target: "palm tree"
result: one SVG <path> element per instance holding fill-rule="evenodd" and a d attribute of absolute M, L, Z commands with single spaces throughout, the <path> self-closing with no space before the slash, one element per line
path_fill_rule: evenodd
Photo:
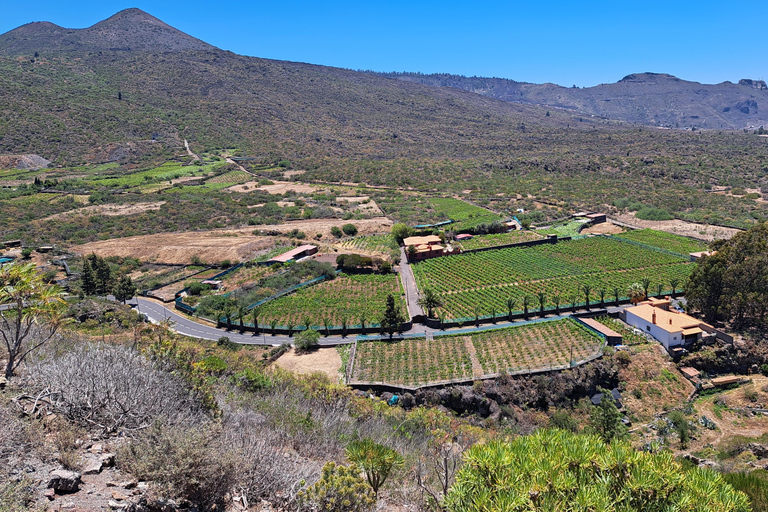
<path fill-rule="evenodd" d="M 330 320 L 326 317 L 325 316 L 322 320 L 323 325 L 325 330 L 325 334 L 327 338 L 328 337 L 330 333 L 329 330 L 330 324 Z"/>
<path fill-rule="evenodd" d="M 507 298 L 506 303 L 507 308 L 508 312 L 508 317 L 509 321 L 512 321 L 512 314 L 517 302 L 517 300 L 512 296 L 511 296 Z"/>
<path fill-rule="evenodd" d="M 444 324 L 446 316 L 446 312 L 443 310 L 438 310 L 437 314 L 439 319 L 440 323 L 441 330 L 444 330 Z"/>
<path fill-rule="evenodd" d="M 495 307 L 492 306 L 490 311 L 491 313 L 491 319 L 492 323 L 496 324 L 496 312 Z"/>
<path fill-rule="evenodd" d="M 628 288 L 628 296 L 633 304 L 636 305 L 647 297 L 643 284 L 639 283 L 632 283 Z"/>
<path fill-rule="evenodd" d="M 659 283 L 657 286 L 657 297 L 661 297 L 662 296 L 663 288 L 663 284 Z"/>
<path fill-rule="evenodd" d="M 260 314 L 260 308 L 256 307 L 251 310 L 251 316 L 254 326 L 254 333 L 258 335 L 258 321 Z"/>
<path fill-rule="evenodd" d="M 294 334 L 293 333 L 294 324 L 292 320 L 289 320 L 287 324 L 288 334 L 289 338 L 290 337 Z"/>
<path fill-rule="evenodd" d="M 644 296 L 648 298 L 648 291 L 650 287 L 651 280 L 646 275 L 641 281 L 644 292 Z"/>
<path fill-rule="evenodd" d="M 244 325 L 244 321 L 247 314 L 247 307 L 244 305 L 239 305 L 237 311 L 240 327 L 240 332 L 244 332 L 245 328 Z"/>
<path fill-rule="evenodd" d="M 271 320 L 270 318 L 269 324 L 272 332 L 272 336 L 275 336 L 276 334 L 276 327 L 278 323 L 278 321 L 276 318 L 272 318 Z"/>
<path fill-rule="evenodd" d="M 306 315 L 303 319 L 302 324 L 305 328 L 306 331 L 310 330 L 311 325 L 311 321 L 309 317 L 307 316 Z"/>
<path fill-rule="evenodd" d="M 362 334 L 365 334 L 365 331 L 367 318 L 365 314 L 366 313 L 362 313 L 359 318 L 359 322 L 360 320 Z"/>
<path fill-rule="evenodd" d="M 612 291 L 615 301 L 615 306 L 618 307 L 620 303 L 620 289 L 617 287 L 613 287 Z"/>
<path fill-rule="evenodd" d="M 430 288 L 425 288 L 421 296 L 416 303 L 421 307 L 427 309 L 429 318 L 433 317 L 433 310 L 437 308 L 442 307 L 443 303 L 439 296 Z"/>
<path fill-rule="evenodd" d="M 580 297 L 580 295 L 576 294 L 574 294 L 570 297 L 571 301 L 572 312 L 573 311 L 575 312 L 578 306 L 578 301 Z"/>
<path fill-rule="evenodd" d="M 545 292 L 541 291 L 540 290 L 537 294 L 538 304 L 539 302 L 540 317 L 544 317 L 544 310 L 546 303 L 546 299 L 547 297 Z"/>
<path fill-rule="evenodd" d="M 586 284 L 581 286 L 581 290 L 583 293 L 585 297 L 585 306 L 587 310 L 589 310 L 590 304 L 590 296 L 592 289 L 590 285 Z"/>
<path fill-rule="evenodd" d="M 231 330 L 232 326 L 231 324 L 233 311 L 231 307 L 227 306 L 224 310 L 224 315 L 226 319 L 227 327 L 228 330 Z"/>
<path fill-rule="evenodd" d="M 473 309 L 475 320 L 476 327 L 480 327 L 479 326 L 480 309 L 479 306 L 475 305 L 473 308 Z"/>
<path fill-rule="evenodd" d="M 347 335 L 347 331 L 348 317 L 345 315 L 341 317 L 342 335 L 342 336 L 346 336 Z"/>
<path fill-rule="evenodd" d="M 552 301 L 555 306 L 557 316 L 560 316 L 560 309 L 561 295 L 559 294 L 554 294 L 552 297 Z"/>
<path fill-rule="evenodd" d="M 528 310 L 530 303 L 530 297 L 526 295 L 523 299 L 524 315 L 524 317 L 527 321 L 528 317 Z"/>
<path fill-rule="evenodd" d="M 673 278 L 670 280 L 670 284 L 672 288 L 672 296 L 674 296 L 675 295 L 677 286 L 680 284 L 680 280 L 677 278 Z"/>
<path fill-rule="evenodd" d="M 605 299 L 606 291 L 604 288 L 600 288 L 597 290 L 600 297 L 600 306 L 602 309 L 605 305 Z"/>

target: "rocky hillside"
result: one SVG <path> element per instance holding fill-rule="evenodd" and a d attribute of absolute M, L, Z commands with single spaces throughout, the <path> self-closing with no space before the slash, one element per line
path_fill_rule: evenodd
<path fill-rule="evenodd" d="M 160 52 L 199 50 L 213 50 L 215 47 L 180 31 L 139 9 L 134 8 L 124 10 L 105 20 L 85 29 L 67 29 L 48 22 L 35 22 L 27 24 L 0 35 L 0 55 L 26 55 L 43 52 L 76 52 L 81 53 L 105 51 Z"/>
<path fill-rule="evenodd" d="M 757 128 L 768 124 L 768 86 L 761 80 L 742 79 L 736 84 L 728 82 L 713 85 L 683 80 L 668 74 L 648 73 L 630 74 L 615 83 L 586 88 L 564 87 L 553 84 L 535 84 L 497 78 L 468 77 L 443 74 L 424 75 L 417 73 L 390 73 L 382 75 L 405 81 L 441 87 L 457 88 L 505 101 L 541 105 L 628 122 L 669 128 L 728 129 Z"/>

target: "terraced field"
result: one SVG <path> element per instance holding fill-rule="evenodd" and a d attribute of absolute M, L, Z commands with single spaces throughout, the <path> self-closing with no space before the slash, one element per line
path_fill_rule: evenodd
<path fill-rule="evenodd" d="M 326 323 L 330 326 L 342 326 L 345 320 L 347 326 L 360 325 L 363 318 L 368 327 L 378 326 L 379 321 L 385 310 L 387 294 L 392 294 L 403 315 L 407 317 L 399 278 L 396 273 L 381 275 L 373 274 L 353 275 L 340 274 L 335 279 L 301 289 L 294 293 L 269 302 L 260 307 L 259 325 L 269 325 L 275 321 L 280 326 L 302 326 L 308 321 L 312 327 L 322 331 Z"/>
<path fill-rule="evenodd" d="M 443 311 L 449 319 L 473 318 L 477 316 L 502 315 L 509 311 L 508 300 L 514 300 L 513 311 L 524 311 L 523 302 L 527 296 L 530 310 L 539 309 L 538 294 L 545 294 L 545 310 L 575 303 L 583 304 L 587 301 L 583 289 L 586 285 L 590 290 L 590 303 L 599 303 L 601 290 L 606 302 L 615 300 L 615 295 L 626 298 L 628 285 L 650 278 L 649 292 L 656 293 L 658 285 L 662 285 L 662 292 L 671 292 L 673 280 L 678 291 L 692 269 L 692 264 L 684 257 L 606 237 L 593 237 L 584 239 L 524 248 L 510 248 L 431 259 L 412 266 L 420 291 L 430 287 L 441 296 L 444 303 Z"/>
<path fill-rule="evenodd" d="M 459 242 L 464 250 L 468 250 L 492 247 L 525 242 L 541 239 L 542 235 L 532 231 L 512 231 L 505 233 L 482 235 L 478 235 L 469 240 Z"/>
<path fill-rule="evenodd" d="M 441 336 L 429 342 L 424 338 L 358 343 L 354 364 L 353 383 L 385 383 L 393 385 L 414 386 L 438 383 L 457 379 L 464 380 L 508 372 L 530 371 L 570 366 L 598 353 L 603 343 L 602 339 L 572 319 L 529 324 L 503 329 L 479 332 L 472 335 Z"/>
<path fill-rule="evenodd" d="M 686 254 L 708 250 L 705 242 L 682 236 L 660 231 L 649 229 L 643 229 L 641 230 L 632 230 L 615 236 L 619 238 L 641 243 L 679 253 Z"/>

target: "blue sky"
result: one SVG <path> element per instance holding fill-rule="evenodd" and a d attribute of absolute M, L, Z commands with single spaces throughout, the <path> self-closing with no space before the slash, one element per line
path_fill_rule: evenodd
<path fill-rule="evenodd" d="M 713 83 L 743 78 L 768 79 L 768 3 L 735 1 L 546 1 L 500 1 L 472 2 L 440 1 L 321 2 L 301 1 L 156 1 L 132 0 L 128 3 L 85 0 L 79 2 L 39 0 L 32 3 L 4 0 L 0 6 L 0 34 L 30 21 L 49 21 L 68 28 L 85 28 L 127 7 L 138 7 L 181 30 L 221 48 L 246 55 L 358 69 L 434 72 L 500 77 L 531 82 L 552 82 L 567 86 L 587 86 L 617 81 L 627 74 L 648 71 L 669 73 L 685 79 Z"/>

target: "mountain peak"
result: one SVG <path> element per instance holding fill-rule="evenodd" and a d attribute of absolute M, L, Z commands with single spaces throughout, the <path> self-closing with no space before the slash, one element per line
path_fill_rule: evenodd
<path fill-rule="evenodd" d="M 680 81 L 680 79 L 672 75 L 665 73 L 643 72 L 645 73 L 638 73 L 630 74 L 619 80 L 619 83 L 654 83 L 665 80 Z"/>
<path fill-rule="evenodd" d="M 0 35 L 0 54 L 13 55 L 22 55 L 37 52 L 72 52 L 125 51 L 158 53 L 197 50 L 215 50 L 215 47 L 180 31 L 138 8 L 130 8 L 121 11 L 112 16 L 85 29 L 67 29 L 48 22 L 39 22 L 27 24 Z"/>

